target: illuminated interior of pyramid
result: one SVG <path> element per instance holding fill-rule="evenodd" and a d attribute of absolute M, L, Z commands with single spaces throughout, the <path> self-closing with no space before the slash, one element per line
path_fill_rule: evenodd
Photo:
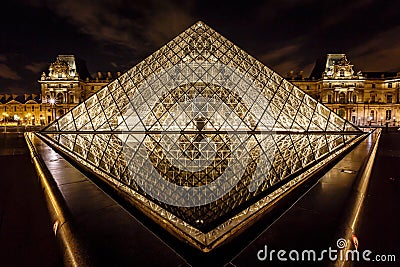
<path fill-rule="evenodd" d="M 203 23 L 197 22 L 151 55 L 40 132 L 40 136 L 72 159 L 88 168 L 123 192 L 130 201 L 157 222 L 167 226 L 168 230 L 204 250 L 210 249 L 264 208 L 270 203 L 305 179 L 314 171 L 345 150 L 363 136 L 363 132 L 299 89 Z"/>

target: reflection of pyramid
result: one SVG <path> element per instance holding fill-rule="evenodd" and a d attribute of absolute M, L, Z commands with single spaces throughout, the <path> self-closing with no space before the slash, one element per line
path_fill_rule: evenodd
<path fill-rule="evenodd" d="M 168 230 L 205 251 L 214 247 L 232 233 L 273 200 L 290 189 L 315 170 L 343 151 L 362 134 L 360 130 L 325 107 L 237 47 L 203 23 L 198 22 L 127 72 L 43 130 L 41 134 L 52 144 L 78 162 L 110 182 L 137 206 L 154 219 L 167 226 Z"/>

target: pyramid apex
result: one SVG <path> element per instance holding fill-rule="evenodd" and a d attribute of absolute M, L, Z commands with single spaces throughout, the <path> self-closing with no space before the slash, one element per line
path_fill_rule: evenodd
<path fill-rule="evenodd" d="M 193 26 L 196 28 L 201 28 L 207 25 L 202 21 L 200 20 L 196 22 Z"/>

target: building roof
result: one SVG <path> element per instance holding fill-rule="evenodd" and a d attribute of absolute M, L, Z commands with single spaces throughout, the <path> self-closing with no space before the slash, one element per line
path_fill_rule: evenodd
<path fill-rule="evenodd" d="M 315 79 L 319 79 L 322 78 L 322 75 L 325 70 L 326 66 L 326 62 L 327 58 L 326 55 L 324 56 L 322 56 L 317 59 L 313 69 L 309 77 L 309 79 L 312 79 L 314 77 Z"/>
<path fill-rule="evenodd" d="M 3 104 L 35 104 L 41 103 L 41 100 L 39 95 L 33 94 L 15 95 L 5 94 L 0 94 L 0 103 Z"/>
<path fill-rule="evenodd" d="M 398 74 L 398 72 L 365 72 L 364 70 L 363 74 L 366 78 L 371 79 L 371 78 L 376 79 L 382 79 L 395 78 Z"/>
<path fill-rule="evenodd" d="M 76 67 L 77 71 L 79 75 L 80 79 L 85 80 L 86 80 L 86 78 L 92 79 L 92 78 L 88 70 L 86 63 L 86 61 L 78 57 L 75 57 Z"/>
<path fill-rule="evenodd" d="M 345 78 L 351 77 L 352 78 L 357 78 L 358 74 L 356 76 L 357 71 L 355 71 L 353 67 L 347 59 L 345 54 L 342 53 L 338 54 L 327 54 L 318 58 L 312 71 L 308 79 L 320 79 L 324 77 L 337 78 L 338 70 L 335 68 L 338 66 L 342 69 L 346 70 Z"/>

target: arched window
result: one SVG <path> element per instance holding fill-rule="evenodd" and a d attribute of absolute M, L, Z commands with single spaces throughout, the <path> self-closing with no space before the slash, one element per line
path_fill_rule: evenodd
<path fill-rule="evenodd" d="M 345 111 L 343 109 L 339 109 L 338 111 L 338 115 L 343 118 L 345 115 Z"/>
<path fill-rule="evenodd" d="M 60 104 L 64 102 L 64 97 L 62 93 L 58 93 L 57 96 L 57 103 L 61 103 Z"/>
<path fill-rule="evenodd" d="M 368 118 L 372 121 L 375 120 L 375 114 L 374 110 L 371 110 L 370 113 L 370 118 Z"/>
<path fill-rule="evenodd" d="M 345 93 L 343 92 L 342 91 L 339 95 L 339 103 L 343 103 L 341 104 L 345 103 Z"/>

